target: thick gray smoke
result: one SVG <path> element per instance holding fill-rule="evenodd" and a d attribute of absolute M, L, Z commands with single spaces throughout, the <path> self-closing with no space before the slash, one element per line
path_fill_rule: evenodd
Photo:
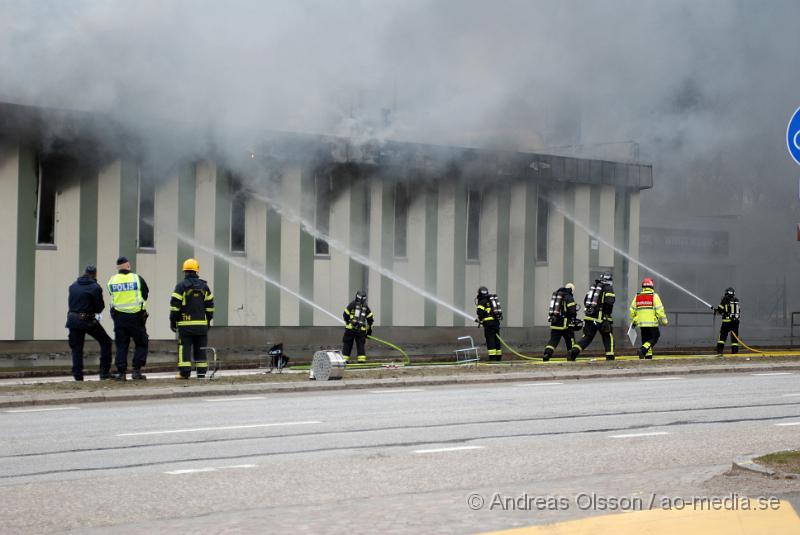
<path fill-rule="evenodd" d="M 800 49 L 800 3 L 795 0 L 659 1 L 404 0 L 272 1 L 264 0 L 0 1 L 0 101 L 108 112 L 136 126 L 170 122 L 219 135 L 249 128 L 327 133 L 354 137 L 532 150 L 611 159 L 637 159 L 654 164 L 655 189 L 643 195 L 642 225 L 657 226 L 673 218 L 707 218 L 709 228 L 731 227 L 736 255 L 749 260 L 731 283 L 747 280 L 776 281 L 798 265 L 793 225 L 798 221 L 797 181 L 800 171 L 788 159 L 783 138 L 789 115 L 800 103 L 800 73 L 796 57 Z M 726 285 L 724 273 L 706 295 L 712 299 Z"/>

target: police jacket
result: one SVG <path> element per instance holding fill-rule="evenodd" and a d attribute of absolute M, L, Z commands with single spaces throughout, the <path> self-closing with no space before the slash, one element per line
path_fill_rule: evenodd
<path fill-rule="evenodd" d="M 720 305 L 715 308 L 715 311 L 721 315 L 723 323 L 732 322 L 738 322 L 740 314 L 740 303 L 738 297 L 729 298 L 726 296 L 722 298 Z"/>
<path fill-rule="evenodd" d="M 366 334 L 372 327 L 374 320 L 373 313 L 369 307 L 365 302 L 363 305 L 358 303 L 354 300 L 348 304 L 343 313 L 343 318 L 345 322 L 345 329 L 360 334 Z M 361 314 L 359 314 L 357 309 L 361 309 Z"/>
<path fill-rule="evenodd" d="M 477 317 L 481 325 L 499 325 L 499 320 L 496 316 L 492 306 L 490 298 L 487 296 L 485 297 L 479 298 L 476 307 L 476 311 Z"/>
<path fill-rule="evenodd" d="M 88 329 L 96 322 L 95 315 L 103 311 L 105 307 L 101 287 L 92 276 L 83 275 L 77 279 L 74 283 L 69 286 L 68 299 L 68 305 L 69 307 L 67 316 L 66 327 L 72 329 Z"/>
<path fill-rule="evenodd" d="M 598 300 L 598 305 L 595 310 L 585 309 L 585 319 L 597 322 L 608 321 L 612 321 L 613 308 L 615 303 L 615 295 L 613 285 L 609 283 L 604 283 L 598 280 L 596 284 L 600 289 L 601 294 Z"/>
<path fill-rule="evenodd" d="M 660 323 L 665 326 L 669 323 L 660 297 L 652 288 L 643 288 L 640 293 L 635 296 L 632 302 L 629 310 L 632 322 L 641 327 L 658 327 Z"/>
<path fill-rule="evenodd" d="M 195 273 L 187 272 L 183 281 L 177 284 L 171 296 L 170 307 L 170 324 L 190 334 L 207 334 L 209 323 L 213 319 L 214 309 L 213 295 L 206 281 L 202 279 Z"/>
<path fill-rule="evenodd" d="M 111 311 L 112 315 L 119 313 L 138 314 L 145 311 L 145 304 L 149 296 L 149 289 L 147 284 L 143 277 L 126 269 L 118 271 L 116 275 L 112 276 L 108 283 L 108 289 L 111 296 Z"/>
<path fill-rule="evenodd" d="M 557 290 L 557 293 L 561 295 L 561 301 L 559 314 L 555 315 L 550 318 L 551 329 L 558 330 L 566 330 L 570 328 L 569 325 L 577 318 L 577 309 L 571 289 L 565 287 Z"/>

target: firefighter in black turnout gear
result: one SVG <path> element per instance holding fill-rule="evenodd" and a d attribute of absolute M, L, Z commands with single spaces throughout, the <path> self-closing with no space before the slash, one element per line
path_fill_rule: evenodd
<path fill-rule="evenodd" d="M 343 344 L 342 353 L 346 362 L 349 361 L 350 355 L 352 351 L 353 343 L 355 341 L 357 352 L 357 361 L 364 364 L 367 360 L 365 349 L 366 338 L 372 334 L 372 327 L 374 320 L 373 314 L 367 303 L 367 297 L 366 293 L 362 291 L 358 291 L 355 296 L 354 300 L 346 307 L 343 313 L 343 317 L 345 324 L 345 332 L 343 338 Z"/>
<path fill-rule="evenodd" d="M 208 330 L 214 314 L 214 297 L 206 281 L 199 278 L 199 263 L 194 259 L 189 258 L 183 264 L 184 280 L 177 284 L 171 296 L 170 309 L 170 329 L 178 334 L 178 379 L 189 379 L 191 375 L 191 358 L 194 357 L 197 378 L 205 378 L 208 367 L 205 349 L 208 344 Z"/>
<path fill-rule="evenodd" d="M 587 348 L 599 331 L 604 345 L 606 360 L 614 360 L 613 320 L 612 316 L 615 299 L 611 273 L 603 273 L 587 293 L 584 299 L 584 323 L 583 336 L 571 350 L 569 360 L 575 360 L 582 350 Z"/>
<path fill-rule="evenodd" d="M 502 351 L 499 339 L 500 325 L 503 316 L 502 309 L 496 294 L 490 294 L 488 290 L 485 286 L 481 286 L 478 290 L 475 300 L 477 317 L 475 321 L 484 328 L 488 357 L 490 361 L 501 361 L 502 357 Z"/>
<path fill-rule="evenodd" d="M 711 307 L 715 314 L 720 314 L 722 318 L 722 323 L 716 349 L 719 356 L 723 354 L 725 344 L 729 334 L 732 334 L 731 339 L 731 353 L 734 354 L 738 353 L 739 347 L 738 335 L 739 331 L 741 309 L 739 299 L 735 296 L 735 292 L 734 288 L 730 287 L 726 289 L 719 305 Z"/>
<path fill-rule="evenodd" d="M 83 370 L 84 358 L 83 351 L 86 334 L 92 337 L 100 344 L 99 376 L 101 380 L 110 379 L 112 340 L 98 320 L 100 314 L 105 308 L 101 286 L 96 282 L 97 268 L 93 265 L 87 265 L 83 273 L 69 288 L 67 321 L 65 326 L 69 329 L 69 344 L 72 355 L 72 375 L 76 381 L 84 381 Z"/>
<path fill-rule="evenodd" d="M 552 356 L 561 338 L 563 338 L 568 352 L 576 346 L 573 331 L 579 324 L 577 317 L 577 306 L 574 300 L 573 294 L 575 287 L 573 283 L 568 283 L 563 287 L 558 289 L 552 294 L 548 311 L 550 327 L 550 339 L 544 350 L 543 361 L 548 361 Z"/>

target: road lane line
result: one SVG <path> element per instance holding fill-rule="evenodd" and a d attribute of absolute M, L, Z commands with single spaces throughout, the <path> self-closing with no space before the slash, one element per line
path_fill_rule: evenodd
<path fill-rule="evenodd" d="M 258 465 L 254 464 L 243 464 L 239 465 L 234 465 L 219 467 L 219 469 L 239 469 L 254 468 Z"/>
<path fill-rule="evenodd" d="M 81 407 L 54 407 L 50 408 L 46 408 L 26 409 L 9 409 L 4 412 L 11 413 L 18 413 L 41 412 L 53 411 L 74 410 L 79 410 Z"/>
<path fill-rule="evenodd" d="M 799 397 L 800 395 L 800 393 L 792 393 L 788 394 L 784 394 L 783 397 Z"/>
<path fill-rule="evenodd" d="M 514 384 L 514 386 L 518 387 L 541 386 L 561 385 L 565 383 L 559 382 L 534 382 L 532 383 L 526 383 Z"/>
<path fill-rule="evenodd" d="M 224 398 L 208 398 L 202 400 L 208 402 L 221 402 L 240 401 L 263 400 L 267 397 L 255 396 L 257 397 L 242 397 L 236 398 L 238 397 Z"/>
<path fill-rule="evenodd" d="M 430 449 L 416 450 L 413 452 L 418 454 L 433 453 L 468 450 L 483 449 L 486 447 L 484 446 L 460 446 L 458 447 L 451 447 Z"/>
<path fill-rule="evenodd" d="M 766 373 L 753 373 L 749 375 L 756 376 L 772 376 L 789 375 L 793 375 L 793 373 L 791 372 L 770 372 Z"/>
<path fill-rule="evenodd" d="M 777 426 L 796 426 L 800 425 L 800 422 L 788 422 L 786 423 L 780 423 L 774 424 Z"/>
<path fill-rule="evenodd" d="M 631 434 L 613 435 L 608 438 L 613 438 L 617 439 L 622 438 L 647 437 L 652 436 L 659 436 L 671 434 L 668 432 L 649 432 L 647 433 L 637 433 Z"/>
<path fill-rule="evenodd" d="M 246 429 L 261 428 L 281 426 L 288 426 L 318 424 L 323 423 L 320 421 L 301 421 L 297 422 L 285 422 L 258 424 L 231 426 L 211 427 L 180 429 L 156 431 L 152 431 L 125 433 L 117 434 L 116 437 L 156 435 L 184 433 L 210 431 L 231 430 Z"/>
<path fill-rule="evenodd" d="M 642 378 L 639 380 L 644 381 L 660 381 L 677 380 L 681 380 L 685 378 L 681 377 L 673 376 L 675 377 L 660 377 Z"/>
<path fill-rule="evenodd" d="M 210 472 L 216 471 L 218 469 L 211 467 L 205 467 L 207 468 L 189 469 L 177 470 L 163 472 L 166 474 L 173 475 L 180 475 L 193 473 Z"/>
<path fill-rule="evenodd" d="M 402 389 L 388 388 L 381 390 L 370 390 L 369 393 L 379 394 L 396 393 L 417 392 L 421 392 L 425 390 L 418 388 L 408 388 Z"/>

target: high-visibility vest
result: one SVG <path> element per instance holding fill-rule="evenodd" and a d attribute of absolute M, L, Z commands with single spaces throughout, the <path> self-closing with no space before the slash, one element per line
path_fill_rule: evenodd
<path fill-rule="evenodd" d="M 111 308 L 124 313 L 137 313 L 144 309 L 145 303 L 141 291 L 141 284 L 139 276 L 134 273 L 119 273 L 111 277 L 107 285 L 108 290 L 111 296 Z"/>
<path fill-rule="evenodd" d="M 630 307 L 630 314 L 632 321 L 637 323 L 641 327 L 658 327 L 660 323 L 667 326 L 667 318 L 659 295 L 655 293 L 653 289 L 647 288 L 643 288 L 641 292 L 634 297 Z"/>

